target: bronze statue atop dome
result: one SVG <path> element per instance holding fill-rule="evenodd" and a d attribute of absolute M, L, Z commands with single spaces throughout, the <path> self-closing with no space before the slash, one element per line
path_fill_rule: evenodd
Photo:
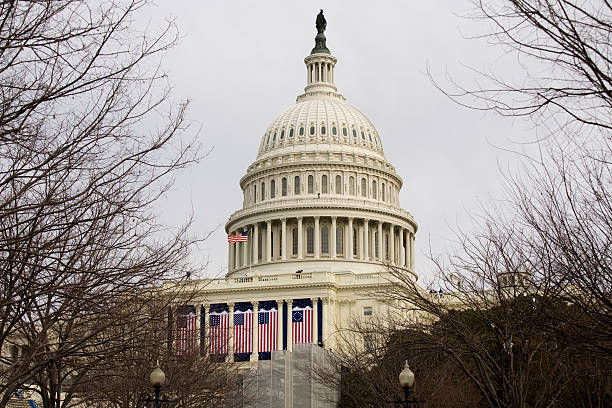
<path fill-rule="evenodd" d="M 323 34 L 326 28 L 326 20 L 323 14 L 322 8 L 316 18 L 316 26 L 318 34 Z"/>

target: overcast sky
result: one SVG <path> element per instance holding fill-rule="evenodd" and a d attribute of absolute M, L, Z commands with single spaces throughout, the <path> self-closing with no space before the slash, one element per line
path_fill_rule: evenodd
<path fill-rule="evenodd" d="M 211 153 L 197 166 L 178 174 L 174 189 L 158 207 L 163 222 L 177 225 L 193 211 L 196 231 L 202 235 L 217 228 L 196 254 L 200 261 L 211 261 L 203 276 L 225 274 L 227 265 L 227 242 L 223 226 L 232 212 L 240 209 L 242 202 L 239 180 L 256 157 L 259 142 L 269 124 L 303 92 L 306 76 L 303 60 L 314 46 L 316 13 L 323 7 L 327 23 L 327 46 L 338 60 L 334 79 L 340 93 L 371 120 L 381 136 L 386 156 L 404 181 L 400 195 L 401 207 L 412 213 L 419 227 L 416 237 L 416 268 L 419 275 L 428 276 L 433 269 L 426 256 L 430 245 L 434 253 L 444 253 L 453 237 L 452 229 L 468 220 L 466 213 L 477 211 L 480 204 L 500 194 L 499 168 L 507 167 L 514 159 L 499 147 L 508 148 L 531 131 L 526 124 L 466 109 L 452 102 L 433 86 L 426 73 L 428 66 L 444 85 L 447 71 L 462 83 L 473 84 L 478 75 L 465 66 L 517 76 L 521 75 L 513 58 L 500 57 L 503 51 L 482 41 L 465 38 L 487 30 L 484 24 L 459 17 L 469 13 L 469 2 L 461 0 L 436 0 L 421 2 L 371 1 L 174 1 L 158 0 L 149 17 L 154 24 L 164 17 L 175 17 L 182 39 L 164 61 L 176 97 L 191 99 L 190 116 L 193 130 L 200 129 L 199 138 L 203 150 L 212 149 Z"/>

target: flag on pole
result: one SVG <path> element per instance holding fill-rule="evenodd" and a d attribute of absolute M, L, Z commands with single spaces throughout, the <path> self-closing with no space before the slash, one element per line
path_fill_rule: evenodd
<path fill-rule="evenodd" d="M 313 312 L 312 301 L 309 299 L 297 299 L 293 301 L 292 314 L 292 344 L 311 343 L 312 341 L 313 327 Z"/>
<path fill-rule="evenodd" d="M 270 352 L 277 349 L 278 329 L 278 312 L 276 302 L 272 301 L 273 302 L 260 302 L 260 309 L 258 313 L 258 352 Z"/>
<path fill-rule="evenodd" d="M 229 351 L 229 307 L 225 304 L 214 304 L 210 306 L 209 320 L 210 354 L 213 355 L 226 355 Z"/>
<path fill-rule="evenodd" d="M 228 235 L 228 242 L 230 243 L 243 242 L 247 242 L 248 238 L 249 231 L 245 231 L 240 234 L 232 234 Z"/>
<path fill-rule="evenodd" d="M 247 303 L 246 305 L 236 304 L 234 315 L 234 321 L 233 334 L 234 338 L 233 347 L 234 354 L 239 354 L 252 353 L 253 330 L 253 311 L 251 303 Z"/>
<path fill-rule="evenodd" d="M 177 308 L 177 324 L 176 355 L 192 354 L 195 350 L 197 332 L 196 331 L 196 308 L 192 305 L 186 305 Z"/>

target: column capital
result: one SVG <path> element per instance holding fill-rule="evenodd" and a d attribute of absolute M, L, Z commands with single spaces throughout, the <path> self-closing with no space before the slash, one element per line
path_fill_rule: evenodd
<path fill-rule="evenodd" d="M 348 221 L 351 222 L 354 220 L 354 217 L 347 217 Z"/>
<path fill-rule="evenodd" d="M 314 306 L 314 303 L 319 299 L 318 295 L 317 297 L 312 297 L 310 298 L 313 303 Z"/>
<path fill-rule="evenodd" d="M 284 299 L 275 299 L 276 303 L 277 301 L 277 306 L 282 305 L 284 301 Z"/>
<path fill-rule="evenodd" d="M 252 304 L 254 308 L 258 306 L 259 302 L 260 301 L 251 301 Z"/>
<path fill-rule="evenodd" d="M 332 221 L 333 220 L 337 220 L 338 217 L 336 216 L 331 216 Z"/>
<path fill-rule="evenodd" d="M 281 217 L 281 222 L 286 223 L 287 219 L 287 217 L 283 217 L 282 219 Z"/>
<path fill-rule="evenodd" d="M 228 308 L 232 309 L 230 311 L 234 309 L 235 303 L 233 302 L 227 302 Z"/>
<path fill-rule="evenodd" d="M 315 216 L 314 217 L 315 220 L 319 220 L 320 218 L 321 217 L 317 215 Z"/>
<path fill-rule="evenodd" d="M 293 302 L 293 299 L 288 299 L 286 300 L 288 307 L 291 307 Z"/>
<path fill-rule="evenodd" d="M 265 223 L 269 225 L 273 222 L 271 221 L 273 220 L 269 219 L 264 222 L 267 222 Z"/>
<path fill-rule="evenodd" d="M 299 221 L 302 221 L 304 217 L 303 216 L 299 216 L 295 218 Z"/>

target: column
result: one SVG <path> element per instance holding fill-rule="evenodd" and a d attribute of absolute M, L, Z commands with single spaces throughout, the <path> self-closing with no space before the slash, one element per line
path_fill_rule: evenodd
<path fill-rule="evenodd" d="M 272 253 L 272 243 L 271 230 L 272 224 L 271 220 L 267 220 L 269 221 L 266 221 L 266 261 L 269 262 L 271 261 Z"/>
<path fill-rule="evenodd" d="M 259 262 L 258 258 L 259 246 L 258 248 L 259 242 L 259 230 L 258 223 L 255 223 L 254 226 L 253 240 L 252 249 L 253 247 L 252 261 L 253 266 Z"/>
<path fill-rule="evenodd" d="M 287 303 L 288 320 L 287 325 L 287 351 L 292 351 L 292 306 L 293 300 L 288 298 Z"/>
<path fill-rule="evenodd" d="M 281 258 L 282 260 L 286 260 L 287 249 L 288 241 L 286 231 L 287 231 L 286 226 L 286 218 L 281 219 L 282 224 L 281 229 L 282 239 Z"/>
<path fill-rule="evenodd" d="M 240 268 L 241 264 L 240 259 L 240 243 L 234 243 L 234 265 L 235 269 L 238 268 Z M 236 229 L 235 234 L 237 234 L 240 232 L 237 230 Z"/>
<path fill-rule="evenodd" d="M 394 225 L 390 223 L 389 232 L 389 261 L 391 265 L 395 265 L 395 244 L 394 229 Z"/>
<path fill-rule="evenodd" d="M 413 271 L 414 271 L 414 234 L 411 233 L 410 236 L 410 270 Z"/>
<path fill-rule="evenodd" d="M 406 230 L 406 234 L 405 253 L 405 264 L 406 268 L 410 268 L 410 231 L 408 230 Z"/>
<path fill-rule="evenodd" d="M 228 272 L 232 271 L 234 268 L 234 244 L 228 242 Z M 231 235 L 231 230 L 230 233 Z"/>
<path fill-rule="evenodd" d="M 404 240 L 404 234 L 405 230 L 401 227 L 399 229 L 399 260 L 399 264 L 400 268 L 405 266 L 405 261 Z"/>
<path fill-rule="evenodd" d="M 346 257 L 348 260 L 353 259 L 353 218 L 348 218 L 348 233 L 347 235 L 348 239 L 348 243 L 347 247 L 348 249 L 348 253 Z"/>
<path fill-rule="evenodd" d="M 283 324 L 284 320 L 283 305 L 283 299 L 278 299 L 276 300 L 277 304 L 277 308 L 278 310 L 277 317 L 278 315 L 277 328 L 277 350 L 283 350 Z"/>
<path fill-rule="evenodd" d="M 234 340 L 233 336 L 234 314 L 234 306 L 235 306 L 233 302 L 229 303 L 228 302 L 229 314 L 229 329 L 228 354 L 230 357 L 230 361 L 233 361 L 233 346 Z"/>
<path fill-rule="evenodd" d="M 379 251 L 378 256 L 379 254 L 378 260 L 383 262 L 384 258 L 383 237 L 382 230 L 382 222 L 378 220 L 378 245 Z"/>
<path fill-rule="evenodd" d="M 311 299 L 313 306 L 313 314 L 312 325 L 313 323 L 312 332 L 312 344 L 317 344 L 318 342 L 318 297 L 313 297 L 315 298 L 311 298 Z"/>
<path fill-rule="evenodd" d="M 336 225 L 337 217 L 333 216 L 334 217 L 331 217 L 332 222 L 331 225 L 331 258 L 334 259 L 336 258 L 336 238 L 337 240 L 336 233 Z"/>
<path fill-rule="evenodd" d="M 253 332 L 252 339 L 252 352 L 250 360 L 253 361 L 258 361 L 258 305 L 258 301 L 252 301 L 253 311 L 253 321 L 252 328 Z"/>
<path fill-rule="evenodd" d="M 242 243 L 243 247 L 242 246 L 243 252 L 243 266 L 247 266 L 249 265 L 248 250 L 248 240 L 252 238 L 248 236 L 247 241 Z M 247 227 L 245 227 L 244 231 L 249 231 L 250 234 L 250 229 L 247 225 Z"/>
<path fill-rule="evenodd" d="M 303 217 L 297 217 L 298 223 L 298 258 L 299 260 L 303 259 L 303 232 L 302 225 Z"/>
<path fill-rule="evenodd" d="M 364 239 L 363 246 L 363 258 L 366 260 L 370 259 L 369 258 L 370 241 L 369 238 L 369 221 L 368 219 L 364 219 L 364 236 L 363 241 Z"/>
<path fill-rule="evenodd" d="M 203 304 L 203 305 L 205 312 L 204 333 L 204 351 L 205 355 L 209 355 L 210 353 L 210 334 L 209 330 L 210 322 L 210 305 L 208 304 Z"/>
<path fill-rule="evenodd" d="M 314 251 L 315 259 L 319 259 L 320 257 L 320 230 L 319 223 L 320 217 L 315 215 L 314 220 Z"/>

